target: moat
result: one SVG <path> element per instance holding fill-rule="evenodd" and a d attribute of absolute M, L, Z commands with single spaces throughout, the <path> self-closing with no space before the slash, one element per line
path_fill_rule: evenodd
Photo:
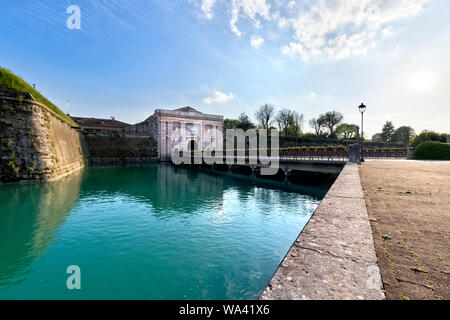
<path fill-rule="evenodd" d="M 280 263 L 326 193 L 330 185 L 313 186 L 292 186 L 288 190 L 273 186 L 254 183 L 249 180 L 214 175 L 161 164 L 153 164 L 140 167 L 90 167 L 56 182 L 29 184 L 0 185 L 0 299 L 258 299 Z M 68 290 L 66 268 L 74 264 L 81 268 L 81 290 Z"/>

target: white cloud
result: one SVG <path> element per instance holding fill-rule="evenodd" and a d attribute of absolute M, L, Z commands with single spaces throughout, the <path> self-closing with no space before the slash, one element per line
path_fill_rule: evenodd
<path fill-rule="evenodd" d="M 257 49 L 263 44 L 264 40 L 262 37 L 258 36 L 252 36 L 251 41 L 251 45 L 256 49 Z"/>
<path fill-rule="evenodd" d="M 337 0 L 332 2 L 325 0 L 319 0 L 309 3 L 295 16 L 288 19 L 288 23 L 294 32 L 292 41 L 281 49 L 283 53 L 293 56 L 298 56 L 307 61 L 312 57 L 323 56 L 337 60 L 366 53 L 369 47 L 376 45 L 377 40 L 384 35 L 392 23 L 418 14 L 427 0 L 387 0 L 383 1 L 373 0 Z"/>
<path fill-rule="evenodd" d="M 213 18 L 213 9 L 216 2 L 216 0 L 202 0 L 201 11 L 205 14 L 206 18 L 210 20 L 211 19 Z"/>
<path fill-rule="evenodd" d="M 270 5 L 264 0 L 231 0 L 231 15 L 230 26 L 232 31 L 239 37 L 243 34 L 236 25 L 240 17 L 241 16 L 250 19 L 254 23 L 256 27 L 259 27 L 260 23 L 258 16 L 266 20 L 270 20 Z"/>
<path fill-rule="evenodd" d="M 234 96 L 232 93 L 228 94 L 228 95 L 219 91 L 215 91 L 212 97 L 208 97 L 204 99 L 203 100 L 204 103 L 209 104 L 216 103 L 220 103 L 225 102 L 234 98 Z"/>
<path fill-rule="evenodd" d="M 375 47 L 381 39 L 387 37 L 395 31 L 395 25 L 398 21 L 412 17 L 420 13 L 424 6 L 429 0 L 291 0 L 287 1 L 273 0 L 231 0 L 224 3 L 228 6 L 231 17 L 229 23 L 233 33 L 240 37 L 246 32 L 238 28 L 238 23 L 241 19 L 250 21 L 254 28 L 264 28 L 263 23 L 270 22 L 278 25 L 289 37 L 282 47 L 282 52 L 287 55 L 300 58 L 304 61 L 319 57 L 337 60 L 367 53 L 369 49 Z M 202 0 L 201 10 L 209 20 L 213 18 L 213 8 L 218 0 Z M 258 48 L 261 43 L 252 41 Z"/>
<path fill-rule="evenodd" d="M 297 5 L 298 4 L 294 1 L 290 1 L 287 6 L 289 9 L 292 9 L 296 7 Z"/>

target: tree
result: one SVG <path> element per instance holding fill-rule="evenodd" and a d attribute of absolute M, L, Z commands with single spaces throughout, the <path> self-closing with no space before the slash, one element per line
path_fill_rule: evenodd
<path fill-rule="evenodd" d="M 395 132 L 393 136 L 393 142 L 403 143 L 408 145 L 413 137 L 414 139 L 415 133 L 414 129 L 408 126 L 401 126 L 403 127 L 399 127 Z"/>
<path fill-rule="evenodd" d="M 300 114 L 294 111 L 284 108 L 284 109 L 280 110 L 275 118 L 279 128 L 280 133 L 284 134 L 286 136 L 290 135 L 293 136 L 298 136 L 301 134 L 304 118 L 303 114 Z"/>
<path fill-rule="evenodd" d="M 280 110 L 277 115 L 276 114 L 275 120 L 277 123 L 279 128 L 280 134 L 284 133 L 286 136 L 286 128 L 288 127 L 289 121 L 289 115 L 290 111 L 288 109 L 284 108 L 285 109 Z"/>
<path fill-rule="evenodd" d="M 339 138 L 346 139 L 352 139 L 356 137 L 358 129 L 358 126 L 353 124 L 348 124 L 344 123 L 337 126 L 336 131 L 337 134 Z"/>
<path fill-rule="evenodd" d="M 240 124 L 236 127 L 240 129 L 241 129 L 245 131 L 255 128 L 255 126 L 251 121 L 247 115 L 243 112 L 238 119 L 239 123 Z"/>
<path fill-rule="evenodd" d="M 383 140 L 381 133 L 378 133 L 372 136 L 372 142 L 380 143 L 384 141 Z"/>
<path fill-rule="evenodd" d="M 288 135 L 291 136 L 297 137 L 301 135 L 304 118 L 303 114 L 300 114 L 295 111 L 290 111 L 288 118 L 288 126 L 286 130 Z"/>
<path fill-rule="evenodd" d="M 334 111 L 330 111 L 325 114 L 320 116 L 319 119 L 321 118 L 324 123 L 324 125 L 328 128 L 330 135 L 331 136 L 335 136 L 335 127 L 341 123 L 342 123 L 344 117 L 343 116 L 340 112 Z"/>
<path fill-rule="evenodd" d="M 446 134 L 440 134 L 433 131 L 429 131 L 425 130 L 426 131 L 422 131 L 419 135 L 414 137 L 411 141 L 410 146 L 412 147 L 416 147 L 421 143 L 427 141 L 431 141 L 446 142 Z"/>
<path fill-rule="evenodd" d="M 395 133 L 395 129 L 391 121 L 387 121 L 383 127 L 381 135 L 383 142 L 392 142 Z"/>
<path fill-rule="evenodd" d="M 274 114 L 274 106 L 270 104 L 267 104 L 263 105 L 256 111 L 255 116 L 264 129 L 268 129 L 272 123 L 271 119 L 273 118 Z"/>
<path fill-rule="evenodd" d="M 240 123 L 239 120 L 235 119 L 225 119 L 224 121 L 224 125 L 225 129 L 236 129 L 238 128 Z"/>
<path fill-rule="evenodd" d="M 321 136 L 322 134 L 322 130 L 324 126 L 324 119 L 320 117 L 318 119 L 314 118 L 309 121 L 310 126 L 314 129 L 317 137 Z"/>

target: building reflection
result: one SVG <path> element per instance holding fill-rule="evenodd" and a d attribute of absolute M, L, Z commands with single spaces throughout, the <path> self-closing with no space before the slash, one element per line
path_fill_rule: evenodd
<path fill-rule="evenodd" d="M 82 197 L 94 196 L 103 193 L 110 195 L 119 194 L 147 203 L 151 205 L 155 214 L 164 211 L 167 216 L 167 211 L 172 211 L 181 213 L 191 213 L 198 210 L 198 208 L 205 205 L 211 206 L 215 203 L 221 202 L 224 194 L 224 190 L 229 187 L 222 177 L 194 171 L 190 171 L 167 164 L 158 164 L 148 166 L 148 171 L 138 167 L 121 167 L 99 168 L 91 169 L 83 183 L 82 190 Z M 109 174 L 104 174 L 107 169 Z"/>

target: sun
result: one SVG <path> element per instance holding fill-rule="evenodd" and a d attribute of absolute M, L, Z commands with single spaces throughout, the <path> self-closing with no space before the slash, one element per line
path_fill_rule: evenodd
<path fill-rule="evenodd" d="M 435 88 L 436 84 L 436 74 L 431 70 L 422 69 L 424 70 L 418 70 L 414 71 L 410 77 L 409 82 L 409 86 L 412 91 L 416 93 L 425 94 L 431 92 Z"/>

